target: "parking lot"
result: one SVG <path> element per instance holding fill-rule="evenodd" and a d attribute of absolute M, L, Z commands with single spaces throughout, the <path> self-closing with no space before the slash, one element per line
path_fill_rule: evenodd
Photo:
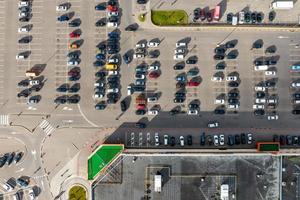
<path fill-rule="evenodd" d="M 237 121 L 244 126 L 282 127 L 284 123 L 289 122 L 290 127 L 298 127 L 297 121 L 298 117 L 290 112 L 297 107 L 296 97 L 291 96 L 297 92 L 297 87 L 292 87 L 291 83 L 298 80 L 298 72 L 289 73 L 289 66 L 297 64 L 299 60 L 299 37 L 296 33 L 280 31 L 243 31 L 239 30 L 209 31 L 200 31 L 194 30 L 187 33 L 185 29 L 180 32 L 173 30 L 164 30 L 158 31 L 145 29 L 141 29 L 135 32 L 125 30 L 133 21 L 121 18 L 130 15 L 131 9 L 125 9 L 120 15 L 119 25 L 117 29 L 98 24 L 107 16 L 106 11 L 95 10 L 95 6 L 103 1 L 90 2 L 83 5 L 79 0 L 73 2 L 67 12 L 56 11 L 55 6 L 65 2 L 61 1 L 49 3 L 38 1 L 32 4 L 31 18 L 29 22 L 18 22 L 18 12 L 14 13 L 12 18 L 16 19 L 16 24 L 12 24 L 10 28 L 5 30 L 5 36 L 14 33 L 11 40 L 16 46 L 6 53 L 7 60 L 5 63 L 16 67 L 5 68 L 3 72 L 3 89 L 7 96 L 3 101 L 14 98 L 8 102 L 7 111 L 11 113 L 25 112 L 32 114 L 45 112 L 54 115 L 62 115 L 71 116 L 75 114 L 83 116 L 86 121 L 94 126 L 115 126 L 124 122 L 134 122 L 144 117 L 150 120 L 161 119 L 168 126 L 174 118 L 189 125 L 198 119 L 202 119 L 198 126 L 207 126 L 208 121 L 220 121 L 221 127 L 230 125 Z M 15 97 L 21 92 L 35 86 L 22 87 L 17 85 L 23 80 L 28 80 L 25 72 L 32 69 L 37 69 L 41 72 L 35 79 L 40 82 L 38 91 L 32 90 L 27 97 Z M 118 58 L 117 70 L 111 70 L 103 82 L 100 74 L 109 72 L 100 67 L 93 67 L 100 53 L 106 58 L 97 61 L 102 62 L 107 58 Z M 111 32 L 117 33 L 120 38 L 117 43 L 120 47 L 120 54 L 105 54 L 100 46 L 104 44 Z M 233 42 L 235 46 L 226 48 L 224 60 L 214 60 L 215 48 L 222 48 L 227 42 Z M 266 62 L 271 58 L 275 60 L 277 64 L 269 65 L 268 70 L 258 71 L 254 69 L 255 61 L 260 60 Z M 135 88 L 136 83 L 144 85 L 140 90 L 144 90 L 144 99 L 136 100 L 143 92 L 136 91 L 128 96 L 128 86 Z M 76 62 L 66 56 L 71 52 L 77 52 L 79 56 L 77 66 L 69 65 L 69 61 Z M 20 52 L 31 52 L 27 59 L 12 62 Z M 71 13 L 72 18 L 66 22 L 60 22 L 56 19 L 66 13 Z M 145 65 L 146 74 L 137 75 L 136 66 Z M 24 37 L 31 37 L 31 42 L 19 45 L 18 40 Z M 19 27 L 30 27 L 29 33 L 16 33 Z M 269 84 L 274 85 L 262 91 L 256 91 L 255 87 Z M 117 103 L 112 101 L 116 96 L 111 94 L 108 99 L 108 91 L 118 91 Z M 184 58 L 180 60 L 174 60 L 174 55 L 179 54 L 184 49 Z M 145 108 L 144 115 L 135 115 L 138 108 Z M 261 48 L 253 48 L 253 44 L 258 40 L 262 42 Z M 68 24 L 80 19 L 80 25 L 75 27 Z M 78 49 L 71 50 L 69 45 L 75 43 L 79 45 Z M 105 95 L 101 96 L 101 84 L 105 84 Z M 133 58 L 139 51 L 146 55 L 139 58 Z M 270 47 L 274 47 L 276 52 L 270 53 L 265 51 Z M 131 61 L 127 64 L 123 57 L 126 53 Z M 14 74 L 11 80 L 4 76 L 5 73 Z M 175 46 L 178 42 L 185 43 L 185 48 Z M 212 81 L 213 77 L 222 77 L 222 81 Z M 125 111 L 121 110 L 120 102 L 125 102 Z M 43 22 L 43 18 L 49 18 L 49 25 Z M 174 71 L 174 65 L 182 65 L 178 69 Z M 120 3 L 120 7 L 125 7 L 132 6 Z M 58 103 L 69 99 L 68 104 Z M 74 31 L 80 35 L 69 36 Z M 33 97 L 38 101 L 28 102 Z M 275 103 L 268 103 L 272 99 L 276 99 Z M 17 3 L 11 7 L 17 10 Z M 174 116 L 167 115 L 172 110 Z M 254 110 L 260 110 L 256 112 L 259 116 L 254 115 Z M 174 104 L 175 99 L 182 101 Z M 280 123 L 275 124 L 276 118 Z M 245 120 L 249 116 L 252 120 Z M 153 42 L 158 44 L 150 46 Z M 224 64 L 224 69 L 219 67 Z M 57 89 L 62 87 L 61 92 Z M 95 110 L 100 108 L 105 110 Z M 226 115 L 212 114 L 218 113 Z"/>
<path fill-rule="evenodd" d="M 112 165 L 114 170 L 107 172 L 103 183 L 97 181 L 93 193 L 95 198 L 112 199 L 118 199 L 120 195 L 127 199 L 139 199 L 143 197 L 149 196 L 156 199 L 180 199 L 185 198 L 188 193 L 189 199 L 204 199 L 217 198 L 220 193 L 220 184 L 229 184 L 229 189 L 230 199 L 269 199 L 277 199 L 279 194 L 278 188 L 279 176 L 279 158 L 270 156 L 219 156 L 215 157 L 210 155 L 204 156 L 191 155 L 179 156 L 172 154 L 172 156 L 157 155 L 141 156 L 137 155 L 129 156 L 126 155 Z M 158 171 L 162 176 L 162 192 L 154 192 L 154 176 Z M 113 182 L 119 176 L 123 177 L 121 182 Z M 112 182 L 107 181 L 111 178 Z"/>

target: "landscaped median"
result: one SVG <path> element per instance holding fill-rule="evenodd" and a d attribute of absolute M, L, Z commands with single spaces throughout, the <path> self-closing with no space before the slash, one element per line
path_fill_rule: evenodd
<path fill-rule="evenodd" d="M 160 26 L 180 25 L 187 25 L 188 23 L 188 17 L 187 13 L 183 10 L 151 10 L 151 19 L 153 24 Z"/>

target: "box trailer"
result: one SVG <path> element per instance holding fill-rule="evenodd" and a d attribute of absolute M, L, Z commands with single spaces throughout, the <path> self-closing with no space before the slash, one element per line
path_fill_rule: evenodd
<path fill-rule="evenodd" d="M 270 9 L 292 9 L 293 7 L 293 1 L 274 1 L 276 2 L 272 2 L 270 7 L 272 8 Z"/>
<path fill-rule="evenodd" d="M 154 191 L 157 192 L 161 192 L 162 180 L 162 176 L 160 175 L 155 175 L 154 178 Z"/>

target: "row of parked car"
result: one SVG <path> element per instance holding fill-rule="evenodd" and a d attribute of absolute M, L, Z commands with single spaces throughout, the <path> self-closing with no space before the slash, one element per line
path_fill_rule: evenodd
<path fill-rule="evenodd" d="M 279 135 L 275 134 L 274 136 L 273 134 L 273 142 L 279 142 L 281 146 L 282 145 L 300 145 L 300 136 L 284 135 Z"/>
<path fill-rule="evenodd" d="M 225 137 L 224 134 L 214 135 L 207 135 L 203 132 L 200 136 L 199 144 L 202 146 L 207 145 L 215 145 L 216 147 L 221 146 L 230 145 L 228 146 L 238 145 L 242 144 L 243 145 L 247 144 L 250 145 L 252 144 L 254 140 L 252 134 L 253 133 L 244 133 L 232 135 L 227 135 L 229 136 Z M 183 136 L 179 136 L 179 138 L 173 137 L 175 136 L 170 136 L 166 134 L 161 138 L 159 134 L 155 132 L 154 138 L 154 142 L 155 146 L 159 146 L 162 145 L 166 146 L 171 145 L 169 146 L 174 146 L 178 144 L 183 147 L 187 144 L 189 146 L 193 145 L 193 136 L 191 135 Z"/>
<path fill-rule="evenodd" d="M 80 66 L 81 58 L 80 60 L 81 52 L 79 49 L 81 45 L 82 41 L 80 38 L 82 34 L 82 30 L 80 29 L 81 21 L 78 17 L 69 22 L 68 25 L 73 30 L 68 34 L 69 42 L 68 47 L 69 51 L 67 55 L 67 62 L 66 64 L 68 68 L 67 76 L 68 78 L 68 82 L 62 84 L 56 88 L 56 92 L 60 94 L 54 101 L 54 103 L 59 104 L 63 104 L 67 103 L 72 104 L 76 104 L 80 101 L 80 97 L 77 93 L 80 89 L 80 83 L 76 82 L 79 81 L 81 77 L 81 71 Z M 64 22 L 65 21 L 70 21 L 71 17 L 67 12 L 71 7 L 71 3 L 67 2 L 56 6 L 56 11 L 63 14 L 58 17 L 58 21 Z"/>
<path fill-rule="evenodd" d="M 13 194 L 12 195 L 12 199 L 15 200 L 21 200 L 23 199 L 34 200 L 36 197 L 34 190 L 32 188 L 28 188 L 28 186 L 30 182 L 29 178 L 28 178 L 24 176 L 23 177 L 19 177 L 18 179 L 11 178 L 6 182 L 2 185 L 6 192 L 11 192 L 16 189 L 18 189 L 18 191 Z M 28 190 L 28 196 L 25 197 L 25 190 Z M 18 186 L 19 186 L 19 188 L 15 187 Z"/>
<path fill-rule="evenodd" d="M 11 165 L 12 163 L 16 163 L 15 164 L 19 162 L 22 158 L 24 154 L 23 152 L 17 152 L 19 153 L 12 152 L 10 153 L 6 153 L 2 156 L 0 158 L 0 167 L 3 167 L 6 163 L 8 166 Z"/>

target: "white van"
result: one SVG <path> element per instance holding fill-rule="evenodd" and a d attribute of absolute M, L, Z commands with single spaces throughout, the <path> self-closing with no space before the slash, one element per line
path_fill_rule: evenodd
<path fill-rule="evenodd" d="M 148 97 L 147 100 L 148 103 L 152 103 L 157 102 L 158 98 L 156 97 Z"/>
<path fill-rule="evenodd" d="M 268 69 L 268 65 L 257 65 L 259 66 L 254 66 L 254 70 L 257 71 L 264 71 Z"/>
<path fill-rule="evenodd" d="M 300 104 L 300 100 L 296 99 L 294 99 L 293 102 L 295 104 Z"/>
<path fill-rule="evenodd" d="M 127 86 L 127 95 L 129 95 L 133 94 L 133 88 L 131 86 Z"/>
<path fill-rule="evenodd" d="M 118 75 L 118 71 L 114 70 L 110 71 L 108 71 L 108 75 Z"/>
<path fill-rule="evenodd" d="M 254 90 L 255 88 L 255 91 L 265 91 L 267 89 L 265 87 L 261 86 L 255 86 Z"/>
<path fill-rule="evenodd" d="M 239 13 L 239 24 L 243 24 L 244 22 L 244 17 L 245 13 L 242 11 L 240 12 Z"/>
<path fill-rule="evenodd" d="M 186 47 L 187 45 L 187 43 L 183 42 L 177 42 L 176 45 L 177 49 L 179 47 Z"/>
<path fill-rule="evenodd" d="M 169 136 L 168 135 L 164 135 L 164 145 L 167 146 L 169 142 Z"/>
<path fill-rule="evenodd" d="M 16 54 L 16 60 L 22 60 L 26 59 L 26 56 L 22 54 L 18 54 L 17 56 Z"/>
<path fill-rule="evenodd" d="M 29 32 L 29 31 L 28 27 L 21 27 L 19 28 L 18 29 L 18 33 L 25 33 Z"/>

